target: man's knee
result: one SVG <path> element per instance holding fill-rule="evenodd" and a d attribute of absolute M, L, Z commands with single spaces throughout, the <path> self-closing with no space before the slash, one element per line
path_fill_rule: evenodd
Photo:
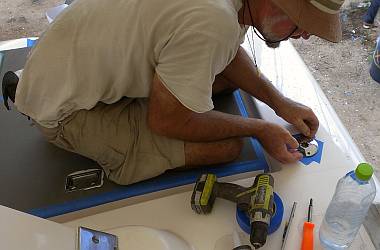
<path fill-rule="evenodd" d="M 242 138 L 229 139 L 227 147 L 225 151 L 226 154 L 224 155 L 227 157 L 226 161 L 232 161 L 239 157 L 239 156 L 241 153 L 243 146 L 244 143 Z"/>
<path fill-rule="evenodd" d="M 215 164 L 223 163 L 232 161 L 236 159 L 240 155 L 243 145 L 243 140 L 240 138 L 235 138 L 231 139 L 227 139 L 222 141 L 205 143 L 185 143 L 185 160 L 187 166 L 195 166 Z"/>

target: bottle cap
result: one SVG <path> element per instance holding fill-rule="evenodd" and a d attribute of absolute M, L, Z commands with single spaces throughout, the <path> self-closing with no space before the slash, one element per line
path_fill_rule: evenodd
<path fill-rule="evenodd" d="M 357 167 L 355 171 L 355 173 L 358 179 L 363 180 L 361 181 L 366 181 L 370 179 L 371 178 L 373 173 L 373 169 L 371 165 L 367 163 L 360 163 Z"/>

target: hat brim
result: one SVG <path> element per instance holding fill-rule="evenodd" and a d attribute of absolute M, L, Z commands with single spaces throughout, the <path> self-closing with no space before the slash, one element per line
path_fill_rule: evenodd
<path fill-rule="evenodd" d="M 311 34 L 327 40 L 333 42 L 340 42 L 342 38 L 342 31 L 339 13 L 335 14 L 330 14 L 322 11 L 317 8 L 306 0 L 272 0 L 275 4 L 283 10 L 296 24 L 300 28 Z"/>

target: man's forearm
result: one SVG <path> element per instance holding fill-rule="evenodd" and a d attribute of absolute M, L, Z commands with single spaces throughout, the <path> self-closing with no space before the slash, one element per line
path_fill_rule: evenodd
<path fill-rule="evenodd" d="M 214 141 L 221 140 L 233 137 L 256 136 L 261 135 L 267 122 L 258 119 L 244 118 L 240 116 L 214 111 L 210 111 L 203 113 L 196 113 L 187 108 L 178 101 L 167 89 L 156 74 L 153 79 L 148 109 L 148 124 L 151 130 L 156 133 L 165 136 L 180 139 L 187 141 L 199 142 Z"/>
<path fill-rule="evenodd" d="M 169 136 L 188 141 L 201 142 L 221 140 L 234 137 L 258 136 L 262 132 L 266 122 L 260 119 L 246 118 L 216 111 L 210 111 L 205 113 L 193 113 L 181 126 L 171 130 L 166 130 L 170 135 Z"/>
<path fill-rule="evenodd" d="M 248 118 L 212 110 L 204 113 L 196 113 L 188 110 L 182 106 L 177 106 L 171 105 L 165 109 L 168 111 L 167 116 L 163 117 L 156 110 L 150 110 L 148 117 L 148 123 L 153 132 L 161 135 L 186 141 L 201 142 L 216 141 L 235 137 L 258 136 L 263 133 L 266 122 L 260 119 Z M 162 109 L 163 108 L 155 106 L 151 109 Z M 186 109 L 184 110 L 177 110 L 179 109 Z"/>
<path fill-rule="evenodd" d="M 258 70 L 251 59 L 241 46 L 238 50 L 237 54 L 233 60 L 226 68 L 222 74 L 226 78 L 235 85 L 260 100 L 269 105 L 274 111 L 280 105 L 284 97 L 271 83 L 264 75 L 260 74 Z"/>

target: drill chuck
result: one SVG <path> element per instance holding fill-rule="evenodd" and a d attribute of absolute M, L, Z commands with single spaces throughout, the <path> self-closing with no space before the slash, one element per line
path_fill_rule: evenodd
<path fill-rule="evenodd" d="M 253 247 L 254 245 L 255 249 L 261 248 L 266 242 L 266 239 L 269 232 L 269 226 L 267 223 L 259 221 L 255 222 L 254 221 L 251 225 L 251 230 L 250 241 Z"/>

